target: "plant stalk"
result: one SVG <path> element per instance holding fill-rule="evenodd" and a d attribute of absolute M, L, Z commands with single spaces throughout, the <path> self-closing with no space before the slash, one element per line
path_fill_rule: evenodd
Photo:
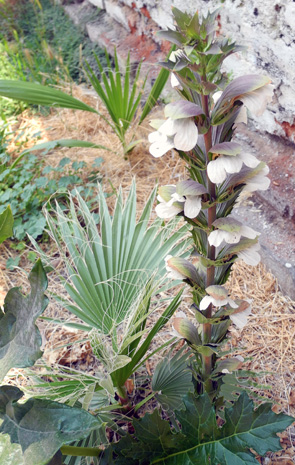
<path fill-rule="evenodd" d="M 212 390 L 212 383 L 209 378 L 213 368 L 213 361 L 212 356 L 203 356 L 203 364 L 205 380 L 205 389 L 209 394 Z M 208 165 L 209 159 L 208 154 L 212 146 L 212 129 L 210 125 L 208 132 L 204 135 L 204 139 L 206 151 L 206 161 Z M 203 325 L 203 342 L 208 344 L 211 340 L 212 326 L 209 322 Z M 216 204 L 208 209 L 208 230 L 210 230 L 216 218 Z M 215 267 L 213 266 L 207 268 L 206 287 L 208 287 L 214 284 Z M 211 202 L 215 200 L 216 194 L 215 184 L 211 182 L 207 174 L 207 183 L 209 195 L 209 199 Z M 208 119 L 210 115 L 209 108 L 209 99 L 207 95 L 202 95 L 202 105 L 206 116 Z M 207 257 L 211 260 L 215 260 L 215 247 L 210 245 L 207 239 Z M 212 304 L 210 304 L 205 313 L 206 318 L 211 318 L 212 314 Z"/>
<path fill-rule="evenodd" d="M 129 404 L 129 399 L 127 394 L 127 390 L 125 386 L 117 386 L 116 390 L 119 397 L 119 403 L 123 406 L 127 406 L 128 402 Z"/>
<path fill-rule="evenodd" d="M 63 455 L 75 456 L 84 457 L 82 456 L 89 457 L 99 457 L 102 451 L 97 447 L 98 448 L 86 447 L 82 447 L 63 445 L 60 450 Z"/>

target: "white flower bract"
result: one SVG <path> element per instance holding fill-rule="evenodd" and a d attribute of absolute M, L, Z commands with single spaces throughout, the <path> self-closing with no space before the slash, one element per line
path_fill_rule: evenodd
<path fill-rule="evenodd" d="M 268 103 L 272 100 L 274 88 L 274 85 L 269 83 L 255 90 L 246 93 L 239 98 L 251 113 L 252 113 L 256 116 L 261 116 L 265 110 Z"/>
<path fill-rule="evenodd" d="M 183 90 L 183 88 L 181 84 L 178 79 L 174 73 L 171 73 L 170 84 L 171 82 L 171 87 L 174 88 L 178 88 L 179 90 Z"/>
<path fill-rule="evenodd" d="M 243 329 L 246 325 L 248 321 L 248 319 L 251 313 L 251 306 L 249 302 L 249 305 L 244 311 L 231 314 L 230 317 L 231 320 L 234 325 L 239 329 Z"/>
<path fill-rule="evenodd" d="M 237 253 L 238 258 L 244 261 L 247 265 L 254 266 L 258 265 L 260 261 L 261 258 L 259 253 L 257 252 L 260 250 L 260 246 L 257 242 L 249 247 Z"/>
<path fill-rule="evenodd" d="M 227 218 L 221 221 L 217 219 L 213 225 L 218 228 L 213 231 L 209 234 L 208 241 L 211 246 L 219 247 L 223 241 L 229 244 L 236 244 L 240 241 L 241 237 L 245 237 L 250 239 L 254 239 L 261 234 L 251 228 L 243 225 L 238 221 L 231 217 L 227 217 Z M 230 226 L 228 227 L 232 230 L 226 230 L 226 226 Z"/>
<path fill-rule="evenodd" d="M 159 218 L 165 219 L 169 219 L 173 217 L 182 212 L 184 212 L 184 215 L 189 218 L 195 218 L 199 213 L 201 209 L 202 205 L 201 199 L 201 195 L 187 195 L 183 196 L 179 195 L 176 191 L 176 186 L 170 185 L 172 186 L 164 186 L 163 189 L 170 187 L 169 188 L 169 194 L 167 189 L 165 196 L 165 200 L 160 193 L 157 197 L 158 202 L 160 203 L 156 206 L 155 210 Z"/>
<path fill-rule="evenodd" d="M 225 298 L 221 300 L 220 300 L 208 295 L 203 298 L 200 303 L 200 310 L 204 310 L 207 309 L 210 304 L 211 304 L 218 308 L 223 306 L 225 305 L 229 305 L 233 308 L 237 308 L 239 306 L 229 297 Z"/>
<path fill-rule="evenodd" d="M 246 184 L 243 190 L 243 192 L 248 193 L 246 192 L 250 193 L 253 192 L 257 190 L 263 190 L 263 191 L 268 189 L 270 184 L 270 180 L 267 176 L 268 172 L 269 174 L 269 169 L 267 165 L 265 165 L 260 171 L 259 173 L 254 176 L 249 178 L 246 182 Z"/>
<path fill-rule="evenodd" d="M 172 197 L 167 203 L 159 194 L 156 199 L 160 202 L 159 203 L 155 208 L 156 213 L 159 218 L 164 219 L 170 219 L 182 212 L 184 208 L 183 203 L 184 202 L 175 202 L 175 199 Z"/>
<path fill-rule="evenodd" d="M 217 158 L 209 162 L 207 168 L 208 176 L 212 183 L 219 184 L 224 182 L 228 173 L 230 174 L 239 172 L 244 164 L 249 167 L 254 168 L 260 164 L 259 160 L 254 156 L 248 153 L 242 153 L 235 156 L 221 155 Z"/>
<path fill-rule="evenodd" d="M 178 150 L 189 151 L 195 147 L 198 139 L 198 129 L 193 119 L 191 118 L 184 118 L 174 119 L 168 118 L 159 128 L 158 130 L 149 134 L 148 138 L 151 145 L 149 150 L 152 155 L 157 158 L 162 156 L 174 147 Z"/>

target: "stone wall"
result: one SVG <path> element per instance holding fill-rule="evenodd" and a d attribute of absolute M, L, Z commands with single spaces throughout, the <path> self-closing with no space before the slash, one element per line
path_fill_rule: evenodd
<path fill-rule="evenodd" d="M 83 23 L 83 11 L 86 11 L 83 25 L 92 40 L 104 46 L 111 52 L 115 44 L 118 48 L 118 52 L 123 62 L 130 50 L 133 61 L 137 62 L 143 57 L 149 64 L 157 62 L 169 48 L 168 44 L 160 43 L 156 35 L 157 30 L 173 26 L 171 8 L 175 6 L 191 13 L 198 9 L 202 14 L 221 6 L 218 22 L 220 33 L 231 37 L 238 43 L 246 45 L 247 49 L 243 54 L 238 54 L 226 60 L 225 67 L 234 77 L 242 74 L 261 73 L 269 75 L 276 87 L 275 97 L 272 104 L 259 121 L 253 121 L 260 131 L 265 130 L 271 134 L 285 137 L 295 143 L 295 0 L 185 0 L 112 0 L 58 0 L 64 3 L 66 11 L 77 22 Z M 89 6 L 101 9 L 100 18 L 92 21 Z"/>

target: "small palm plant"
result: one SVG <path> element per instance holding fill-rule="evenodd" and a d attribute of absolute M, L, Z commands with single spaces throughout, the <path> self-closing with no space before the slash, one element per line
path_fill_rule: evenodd
<path fill-rule="evenodd" d="M 134 133 L 129 144 L 126 140 L 126 133 L 132 126 L 135 120 L 136 113 L 140 110 L 142 100 L 147 80 L 147 74 L 143 80 L 141 73 L 142 60 L 134 70 L 134 65 L 130 61 L 130 53 L 129 51 L 125 68 L 125 73 L 121 74 L 116 48 L 114 50 L 114 70 L 108 53 L 105 50 L 105 54 L 108 70 L 104 69 L 102 64 L 97 55 L 95 53 L 95 57 L 100 73 L 100 81 L 97 77 L 94 71 L 86 60 L 85 63 L 86 66 L 85 71 L 93 87 L 102 101 L 110 116 L 111 120 L 104 118 L 116 134 L 122 145 L 124 154 L 130 152 L 139 141 L 133 141 Z M 139 118 L 139 124 L 143 121 L 155 104 L 161 93 L 169 75 L 168 71 L 162 68 L 154 84 Z M 133 69 L 135 74 L 132 80 Z"/>
<path fill-rule="evenodd" d="M 91 83 L 109 114 L 109 118 L 104 117 L 99 111 L 79 100 L 56 89 L 29 82 L 10 80 L 0 80 L 0 95 L 6 97 L 33 104 L 87 111 L 98 114 L 110 126 L 121 142 L 124 155 L 131 151 L 141 140 L 133 141 L 134 132 L 128 144 L 126 140 L 127 132 L 131 127 L 135 128 L 136 115 L 139 115 L 137 120 L 140 125 L 155 105 L 169 77 L 169 73 L 165 68 L 160 71 L 147 97 L 147 99 L 143 106 L 143 94 L 147 77 L 142 80 L 141 73 L 141 61 L 136 69 L 134 78 L 132 81 L 132 71 L 134 67 L 130 61 L 130 53 L 128 56 L 125 68 L 125 75 L 120 72 L 117 54 L 115 48 L 114 53 L 114 70 L 109 55 L 105 52 L 108 69 L 104 69 L 97 55 L 95 56 L 101 75 L 101 80 L 98 79 L 90 65 L 85 60 L 85 71 Z M 100 145 L 99 147 L 89 142 L 78 140 L 59 140 L 50 142 L 45 145 L 37 144 L 36 149 L 51 148 L 51 144 L 76 147 L 84 146 L 108 149 Z"/>
<path fill-rule="evenodd" d="M 94 89 L 97 93 L 107 110 L 111 120 L 105 118 L 100 114 L 116 134 L 122 145 L 124 154 L 129 153 L 138 141 L 132 141 L 127 145 L 126 138 L 126 134 L 132 123 L 138 109 L 139 109 L 146 83 L 146 77 L 141 82 L 140 75 L 142 62 L 140 62 L 135 72 L 134 80 L 131 84 L 131 72 L 133 67 L 130 61 L 130 51 L 128 54 L 125 70 L 125 74 L 121 75 L 116 49 L 114 49 L 114 70 L 108 53 L 105 51 L 106 62 L 108 66 L 107 70 L 103 68 L 102 64 L 97 55 L 95 53 L 95 57 L 100 73 L 100 79 L 98 79 L 94 71 L 85 59 L 85 71 Z"/>
<path fill-rule="evenodd" d="M 100 221 L 98 230 L 93 217 L 87 205 L 79 195 L 75 200 L 78 206 L 70 199 L 69 216 L 56 204 L 56 216 L 46 213 L 49 230 L 66 264 L 68 276 L 64 281 L 64 286 L 69 295 L 69 299 L 58 297 L 64 307 L 85 323 L 78 326 L 85 331 L 95 354 L 102 364 L 100 387 L 107 387 L 109 392 L 117 393 L 124 403 L 128 401 L 125 383 L 141 364 L 150 346 L 152 340 L 174 313 L 180 302 L 180 293 L 174 298 L 152 327 L 146 328 L 147 319 L 155 309 L 154 301 L 155 295 L 159 293 L 165 270 L 165 257 L 170 253 L 179 253 L 183 255 L 188 245 L 186 241 L 179 243 L 188 230 L 186 225 L 175 230 L 178 220 L 171 222 L 166 229 L 161 228 L 161 219 L 151 220 L 151 211 L 157 190 L 152 192 L 142 213 L 136 222 L 136 188 L 134 182 L 125 204 L 120 190 L 113 213 L 111 217 L 102 189 L 99 193 L 99 211 Z M 43 260 L 49 264 L 48 259 L 43 255 Z"/>

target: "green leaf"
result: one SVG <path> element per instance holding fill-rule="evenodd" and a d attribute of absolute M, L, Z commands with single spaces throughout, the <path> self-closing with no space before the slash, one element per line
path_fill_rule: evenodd
<path fill-rule="evenodd" d="M 8 270 L 12 270 L 18 266 L 20 262 L 21 256 L 17 256 L 15 257 L 9 257 L 6 262 L 6 267 Z"/>
<path fill-rule="evenodd" d="M 1 96 L 27 102 L 33 104 L 69 108 L 97 113 L 95 109 L 87 105 L 83 102 L 58 90 L 49 87 L 34 83 L 14 80 L 0 80 L 0 94 Z"/>
<path fill-rule="evenodd" d="M 97 93 L 109 113 L 110 119 L 105 118 L 101 113 L 100 115 L 114 131 L 120 140 L 124 149 L 124 154 L 133 147 L 126 148 L 125 133 L 133 122 L 135 114 L 140 105 L 142 95 L 146 81 L 146 77 L 141 84 L 139 78 L 140 76 L 141 62 L 138 64 L 132 84 L 130 85 L 131 68 L 130 61 L 130 55 L 129 53 L 125 67 L 125 74 L 121 75 L 117 54 L 115 48 L 114 55 L 115 68 L 113 69 L 111 61 L 107 52 L 105 50 L 105 56 L 108 67 L 107 74 L 98 56 L 94 54 L 100 73 L 101 81 L 97 78 L 96 74 L 87 61 L 85 61 L 85 71 L 94 89 Z"/>
<path fill-rule="evenodd" d="M 192 373 L 188 366 L 188 360 L 191 353 L 189 352 L 183 353 L 184 351 L 180 349 L 173 357 L 169 356 L 163 358 L 156 366 L 152 380 L 152 390 L 157 392 L 156 397 L 164 410 L 167 410 L 179 408 L 182 400 L 189 390 L 193 392 Z"/>
<path fill-rule="evenodd" d="M 22 295 L 19 288 L 13 288 L 7 292 L 4 304 L 4 313 L 1 312 L 0 317 L 0 378 L 1 380 L 12 367 L 25 367 L 32 366 L 35 362 L 42 354 L 40 347 L 42 343 L 41 335 L 35 323 L 38 316 L 42 314 L 48 304 L 48 300 L 44 293 L 47 287 L 47 279 L 40 260 L 38 260 L 34 266 L 29 276 L 29 280 L 31 287 L 31 293 L 27 296 Z"/>
<path fill-rule="evenodd" d="M 169 77 L 169 71 L 166 69 L 162 68 L 157 77 L 148 96 L 147 100 L 143 108 L 139 122 L 140 125 L 156 104 L 163 89 Z"/>
<path fill-rule="evenodd" d="M 164 260 L 168 253 L 179 255 L 186 249 L 187 242 L 178 243 L 188 227 L 174 231 L 172 223 L 165 229 L 161 229 L 161 221 L 150 222 L 152 208 L 156 193 L 154 189 L 140 218 L 137 222 L 135 182 L 127 199 L 123 201 L 122 191 L 119 193 L 113 215 L 109 212 L 104 195 L 100 187 L 98 198 L 100 221 L 100 235 L 87 205 L 80 195 L 70 201 L 71 219 L 57 206 L 57 215 L 58 223 L 47 213 L 47 219 L 51 234 L 58 246 L 67 266 L 70 278 L 65 285 L 66 289 L 73 300 L 74 304 L 66 304 L 67 308 L 87 324 L 99 330 L 105 334 L 110 334 L 116 326 L 126 320 L 140 303 L 137 298 L 143 295 L 142 291 L 153 276 L 160 280 L 166 271 Z M 158 290 L 154 289 L 153 294 Z"/>
<path fill-rule="evenodd" d="M 13 163 L 10 168 L 12 170 L 22 159 L 25 156 L 33 151 L 44 150 L 46 155 L 49 151 L 59 147 L 66 147 L 70 148 L 75 147 L 90 148 L 94 148 L 106 150 L 110 151 L 110 149 L 102 145 L 86 141 L 73 139 L 61 139 L 37 144 L 29 149 L 28 149 L 21 153 L 17 159 Z M 44 174 L 47 173 L 43 170 Z"/>
<path fill-rule="evenodd" d="M 97 157 L 99 158 L 96 158 L 92 164 L 92 167 L 97 168 L 99 168 L 103 162 L 105 160 L 101 157 Z"/>
<path fill-rule="evenodd" d="M 159 31 L 158 30 L 157 35 L 160 39 L 167 40 L 174 44 L 178 46 L 182 46 L 183 43 L 185 43 L 185 37 L 180 33 L 176 31 L 172 30 L 168 28 L 168 30 L 166 31 Z"/>
<path fill-rule="evenodd" d="M 294 419 L 282 413 L 278 415 L 271 410 L 271 403 L 261 404 L 255 411 L 252 402 L 244 391 L 233 406 L 225 411 L 225 424 L 220 428 L 217 423 L 215 410 L 207 394 L 197 397 L 189 393 L 183 400 L 185 409 L 176 411 L 175 415 L 181 426 L 181 433 L 168 431 L 169 423 L 161 419 L 157 410 L 151 415 L 147 414 L 142 420 L 135 420 L 133 424 L 135 429 L 136 440 L 130 437 L 124 439 L 113 446 L 114 452 L 120 456 L 115 463 L 134 465 L 156 464 L 171 465 L 203 465 L 209 463 L 213 465 L 248 465 L 257 463 L 253 450 L 262 456 L 268 451 L 279 451 L 281 447 L 277 433 L 282 431 L 292 424 Z"/>
<path fill-rule="evenodd" d="M 0 463 L 4 465 L 24 465 L 21 448 L 19 445 L 11 443 L 10 438 L 8 434 L 0 434 Z"/>
<path fill-rule="evenodd" d="M 32 398 L 24 403 L 17 402 L 23 395 L 22 391 L 13 386 L 0 386 L 0 418 L 4 420 L 0 427 L 0 433 L 9 434 L 12 442 L 20 445 L 22 450 L 23 455 L 24 465 L 47 465 L 49 461 L 54 457 L 62 445 L 87 437 L 92 431 L 101 426 L 101 422 L 89 413 L 82 409 L 75 408 L 49 400 L 37 399 Z"/>
<path fill-rule="evenodd" d="M 13 236 L 13 217 L 12 212 L 10 206 L 8 206 L 3 213 L 0 214 L 0 244 L 6 239 L 12 236 Z"/>

